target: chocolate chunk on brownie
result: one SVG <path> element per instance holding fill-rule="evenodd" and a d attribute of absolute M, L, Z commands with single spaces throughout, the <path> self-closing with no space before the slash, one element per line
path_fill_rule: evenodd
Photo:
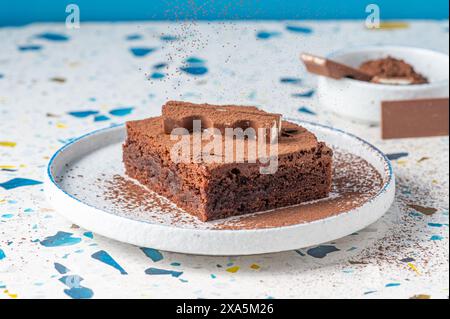
<path fill-rule="evenodd" d="M 281 132 L 276 144 L 249 138 L 237 138 L 233 141 L 242 143 L 244 151 L 241 160 L 226 160 L 230 152 L 226 147 L 225 135 L 211 137 L 221 142 L 219 148 L 204 150 L 211 140 L 197 137 L 204 132 L 192 132 L 175 138 L 163 130 L 164 117 L 156 117 L 126 123 L 127 137 L 123 147 L 123 160 L 127 175 L 174 202 L 180 208 L 204 221 L 284 207 L 326 197 L 330 191 L 332 166 L 332 150 L 301 126 L 285 121 L 281 121 Z M 196 141 L 200 141 L 202 148 L 197 155 L 191 147 L 187 160 L 180 161 L 174 157 L 174 150 L 184 137 L 191 146 Z M 256 161 L 251 161 L 251 150 L 265 148 L 265 156 L 257 156 Z M 249 108 L 241 111 L 237 109 L 232 112 L 245 114 L 245 119 L 249 119 L 245 111 L 255 112 L 256 108 Z M 269 174 L 260 169 L 275 164 L 277 165 Z M 236 159 L 238 146 L 231 148 L 232 158 Z M 213 162 L 203 157 L 206 153 L 214 158 Z M 275 156 L 267 149 L 272 147 L 277 151 Z"/>

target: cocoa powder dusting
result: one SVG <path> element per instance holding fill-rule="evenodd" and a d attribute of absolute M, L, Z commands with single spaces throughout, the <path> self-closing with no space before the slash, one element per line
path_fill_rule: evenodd
<path fill-rule="evenodd" d="M 285 226 L 314 221 L 339 214 L 362 205 L 379 192 L 383 184 L 382 178 L 373 166 L 363 159 L 355 155 L 335 150 L 333 180 L 331 193 L 327 198 L 297 205 L 265 212 L 256 213 L 203 223 L 194 217 L 186 213 L 169 201 L 127 177 L 117 175 L 111 180 L 105 181 L 106 185 L 104 196 L 113 205 L 115 213 L 122 216 L 140 220 L 144 219 L 153 222 L 158 222 L 175 226 L 215 229 L 259 229 Z M 147 217 L 151 215 L 151 220 Z"/>

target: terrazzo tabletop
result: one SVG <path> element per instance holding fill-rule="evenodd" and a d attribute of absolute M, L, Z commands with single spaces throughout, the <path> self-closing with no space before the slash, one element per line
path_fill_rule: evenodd
<path fill-rule="evenodd" d="M 365 29 L 363 22 L 337 21 L 291 21 L 287 22 L 81 23 L 81 29 L 66 29 L 64 24 L 35 24 L 22 27 L 0 29 L 0 298 L 361 298 L 448 298 L 449 264 L 448 192 L 449 188 L 449 138 L 445 137 L 381 141 L 379 128 L 349 122 L 327 112 L 318 105 L 315 94 L 316 78 L 308 75 L 299 61 L 299 53 L 305 51 L 321 54 L 355 45 L 390 44 L 418 46 L 449 53 L 448 21 L 411 21 L 384 25 L 378 30 Z M 92 233 L 60 217 L 45 198 L 43 183 L 48 160 L 56 150 L 72 139 L 90 131 L 131 120 L 160 114 L 160 106 L 169 98 L 196 102 L 249 104 L 292 118 L 306 119 L 346 130 L 368 140 L 390 156 L 397 179 L 396 202 L 383 218 L 367 228 L 337 241 L 313 247 L 280 253 L 240 257 L 209 257 L 178 254 L 124 244 Z"/>

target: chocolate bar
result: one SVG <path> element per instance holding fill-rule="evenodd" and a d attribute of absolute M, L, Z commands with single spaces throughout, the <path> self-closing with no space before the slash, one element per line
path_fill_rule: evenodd
<path fill-rule="evenodd" d="M 437 98 L 435 99 L 429 99 L 394 101 L 383 101 L 381 107 L 381 123 L 382 139 L 400 138 L 442 136 L 449 135 L 449 98 Z"/>
<path fill-rule="evenodd" d="M 310 54 L 302 53 L 301 58 L 309 72 L 328 77 L 335 79 L 340 79 L 345 77 L 350 78 L 357 80 L 364 81 L 371 81 L 372 76 L 364 72 L 346 65 L 324 58 L 316 56 Z"/>

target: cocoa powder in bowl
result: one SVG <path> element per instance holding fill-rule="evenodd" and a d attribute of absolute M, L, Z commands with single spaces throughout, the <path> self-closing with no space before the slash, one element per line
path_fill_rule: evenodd
<path fill-rule="evenodd" d="M 403 60 L 388 56 L 389 57 L 371 60 L 365 62 L 360 65 L 359 69 L 373 77 L 372 82 L 387 84 L 423 84 L 428 83 L 428 79 L 423 75 L 416 71 L 413 66 Z M 380 80 L 384 78 L 384 82 Z M 402 83 L 398 81 L 403 80 Z"/>

